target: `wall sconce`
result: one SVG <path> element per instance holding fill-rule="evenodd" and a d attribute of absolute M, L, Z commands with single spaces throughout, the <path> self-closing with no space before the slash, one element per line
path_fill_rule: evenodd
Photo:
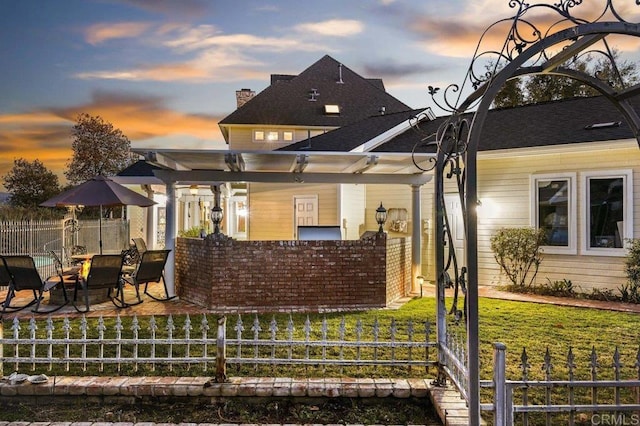
<path fill-rule="evenodd" d="M 196 185 L 190 185 L 189 190 L 190 195 L 197 195 L 198 193 L 198 186 Z"/>
<path fill-rule="evenodd" d="M 220 234 L 220 223 L 222 222 L 223 216 L 223 212 L 220 206 L 216 205 L 212 208 L 211 213 L 211 219 L 214 225 L 214 234 Z"/>
<path fill-rule="evenodd" d="M 387 211 L 385 207 L 384 209 L 382 202 L 381 202 L 379 207 L 376 210 L 375 218 L 377 223 L 379 227 L 378 233 L 384 233 L 383 226 L 386 221 L 387 217 Z"/>

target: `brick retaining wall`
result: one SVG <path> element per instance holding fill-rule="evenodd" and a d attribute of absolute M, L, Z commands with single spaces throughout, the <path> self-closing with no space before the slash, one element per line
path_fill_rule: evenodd
<path fill-rule="evenodd" d="M 380 308 L 397 299 L 407 295 L 411 287 L 411 276 L 410 242 L 406 239 L 387 239 L 385 235 L 376 235 L 369 239 L 333 241 L 237 241 L 221 236 L 211 235 L 204 239 L 177 238 L 175 250 L 175 274 L 176 292 L 181 299 L 220 312 L 323 311 Z"/>

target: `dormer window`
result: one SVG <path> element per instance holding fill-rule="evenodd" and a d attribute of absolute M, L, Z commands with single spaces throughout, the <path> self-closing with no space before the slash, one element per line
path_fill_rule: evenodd
<path fill-rule="evenodd" d="M 340 113 L 340 109 L 339 105 L 331 104 L 325 104 L 324 109 L 325 107 L 325 114 L 328 115 L 339 115 Z"/>

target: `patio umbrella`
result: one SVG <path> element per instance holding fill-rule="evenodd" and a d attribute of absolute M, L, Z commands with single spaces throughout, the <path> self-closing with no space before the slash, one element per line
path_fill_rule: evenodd
<path fill-rule="evenodd" d="M 50 207 L 82 206 L 100 207 L 99 232 L 99 242 L 100 254 L 102 254 L 102 211 L 103 207 L 107 207 L 131 205 L 146 207 L 156 204 L 154 201 L 119 184 L 104 176 L 97 176 L 40 204 L 41 206 Z"/>

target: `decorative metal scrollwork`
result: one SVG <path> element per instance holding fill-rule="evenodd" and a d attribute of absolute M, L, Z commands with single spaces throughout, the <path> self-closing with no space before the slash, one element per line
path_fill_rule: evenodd
<path fill-rule="evenodd" d="M 425 172 L 435 170 L 442 174 L 442 179 L 454 179 L 460 197 L 463 221 L 467 222 L 469 208 L 476 207 L 466 205 L 465 182 L 465 161 L 469 148 L 469 140 L 476 113 L 472 111 L 478 105 L 497 74 L 532 46 L 559 32 L 581 25 L 616 20 L 623 23 L 634 22 L 623 18 L 622 13 L 634 14 L 637 22 L 640 12 L 631 8 L 616 8 L 615 3 L 623 0 L 591 0 L 587 3 L 582 0 L 558 0 L 554 2 L 529 4 L 524 0 L 507 0 L 510 8 L 515 10 L 515 14 L 509 18 L 499 20 L 488 26 L 480 36 L 462 84 L 451 84 L 443 90 L 433 86 L 428 86 L 428 94 L 438 108 L 450 114 L 449 118 L 443 121 L 435 133 L 428 131 L 421 117 L 416 117 L 411 123 L 413 129 L 420 134 L 420 140 L 413 148 L 412 154 L 434 147 L 437 158 L 426 168 L 414 159 L 415 166 Z M 566 57 L 557 54 L 565 48 L 565 44 L 544 45 L 521 59 L 517 75 L 538 74 L 543 67 L 548 72 L 573 78 L 597 79 L 612 87 L 623 88 L 624 83 L 616 63 L 616 53 L 603 37 L 593 44 Z M 455 256 L 452 235 L 444 201 L 444 194 L 440 194 L 439 205 L 443 207 L 442 217 L 444 232 L 444 240 L 449 246 L 444 269 L 440 274 L 439 283 L 455 285 L 454 301 L 450 311 L 459 320 L 463 312 L 457 306 L 459 294 L 466 294 L 466 267 Z M 485 47 L 497 39 L 503 41 L 501 46 Z M 466 100 L 461 96 L 470 90 L 474 91 Z M 598 58 L 594 66 L 584 69 L 585 64 L 593 65 L 593 58 Z M 636 0 L 635 4 L 640 6 L 640 0 Z"/>

